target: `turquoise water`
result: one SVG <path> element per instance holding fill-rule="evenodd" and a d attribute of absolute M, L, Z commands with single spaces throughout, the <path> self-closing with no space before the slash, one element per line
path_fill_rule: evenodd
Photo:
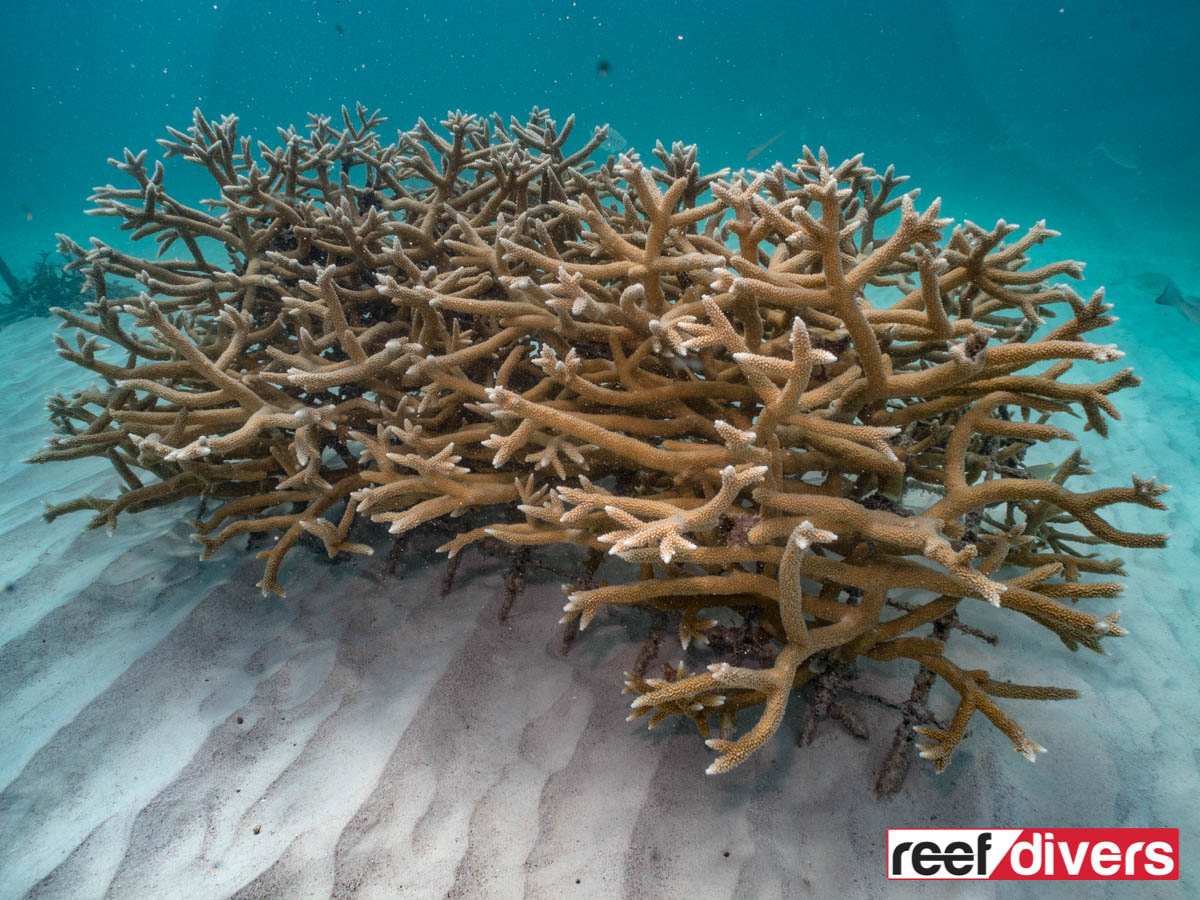
<path fill-rule="evenodd" d="M 1120 322 L 1099 339 L 1119 343 L 1144 385 L 1115 398 L 1125 415 L 1108 442 L 1084 436 L 1096 487 L 1154 474 L 1173 486 L 1166 515 L 1122 507 L 1111 518 L 1121 528 L 1173 533 L 1166 552 L 1129 554 L 1130 587 L 1119 607 L 1132 635 L 1100 660 L 1058 653 L 1048 680 L 1086 690 L 1067 717 L 1083 748 L 1065 741 L 1054 713 L 1033 709 L 1024 716 L 1085 768 L 1047 783 L 1002 747 L 1002 777 L 987 769 L 982 783 L 944 781 L 880 811 L 858 798 L 829 820 L 811 819 L 806 797 L 774 800 L 776 785 L 765 776 L 746 789 L 756 798 L 739 839 L 770 829 L 774 843 L 754 861 L 779 877 L 713 883 L 715 896 L 878 896 L 875 857 L 859 872 L 833 862 L 808 885 L 790 879 L 786 854 L 821 831 L 867 847 L 885 825 L 931 825 L 922 810 L 950 816 L 970 792 L 969 825 L 1142 825 L 1181 828 L 1187 879 L 1155 896 L 1185 897 L 1195 883 L 1199 660 L 1200 505 L 1199 318 L 1153 301 L 1168 277 L 1184 298 L 1200 294 L 1200 227 L 1191 184 L 1200 162 L 1200 7 L 1186 3 L 932 2 L 859 4 L 527 3 L 428 6 L 354 2 L 218 2 L 7 4 L 0 36 L 1 111 L 9 129 L 0 151 L 7 186 L 0 204 L 0 256 L 21 276 L 62 231 L 83 244 L 92 234 L 118 245 L 124 239 L 110 220 L 84 216 L 91 188 L 123 178 L 104 162 L 126 148 L 155 150 L 167 127 L 186 128 L 197 105 L 209 117 L 238 114 L 241 132 L 277 145 L 276 129 L 359 102 L 388 116 L 385 134 L 458 110 L 523 118 L 534 105 L 577 121 L 577 138 L 608 122 L 611 148 L 650 153 L 656 141 L 698 143 L 702 171 L 794 163 L 805 145 L 909 175 L 925 201 L 941 195 L 944 214 L 990 227 L 999 217 L 1027 226 L 1042 218 L 1063 234 L 1044 253 L 1087 261 L 1085 291 L 1106 284 Z M 39 806 L 27 772 L 53 769 L 39 748 L 77 724 L 56 692 L 80 674 L 58 660 L 46 684 L 27 684 L 29 694 L 51 698 L 17 721 L 29 744 L 14 741 L 0 759 L 0 900 L 10 896 L 90 896 L 190 896 L 186 884 L 142 880 L 89 882 L 87 840 L 101 834 L 97 871 L 129 873 L 105 827 L 155 846 L 150 823 L 114 812 L 130 784 L 117 778 L 88 783 L 100 799 Z M 25 419 L 5 431 L 4 507 L 24 529 L 6 531 L 6 566 L 27 574 L 43 556 L 56 560 L 51 586 L 109 579 L 82 562 L 70 580 L 71 552 L 105 547 L 103 534 L 76 539 L 80 521 L 39 522 L 42 488 L 19 492 L 20 464 L 50 430 L 44 421 Z M 721 810 L 743 803 L 718 792 L 660 805 L 599 851 L 642 861 L 638 872 L 597 895 L 670 896 L 669 880 L 650 877 L 660 859 L 636 844 L 674 816 L 703 844 Z M 146 602 L 88 648 L 89 619 L 72 623 L 74 653 L 105 658 L 99 681 L 118 680 L 127 663 L 115 634 L 139 630 L 141 646 L 155 648 L 192 610 L 181 596 L 160 606 Z M 196 570 L 178 514 L 154 513 L 145 518 L 162 551 L 163 580 L 212 593 L 245 562 L 227 557 Z M 51 326 L 26 322 L 0 332 L 0 346 L 36 339 L 9 390 L 38 397 L 57 387 L 39 376 Z M 264 645 L 292 626 L 287 607 L 255 597 L 220 612 L 264 630 Z M 32 603 L 6 610 L 0 594 L 0 659 L 51 614 Z M 190 204 L 212 190 L 198 166 L 168 165 L 168 189 Z M 129 580 L 157 578 L 157 557 L 142 551 L 136 522 L 122 520 L 121 551 L 139 555 Z M 164 744 L 203 744 L 205 728 L 182 711 Z M 231 714 L 254 688 L 238 683 L 196 705 Z M 645 736 L 597 712 L 618 753 Z M 153 772 L 156 747 L 139 747 L 121 774 Z M 208 883 L 194 896 L 218 896 L 260 874 L 248 862 L 244 879 Z M 76 813 L 87 823 L 54 842 L 35 838 Z M 255 631 L 244 654 L 267 671 L 283 650 L 260 651 Z M 213 681 L 247 663 L 234 655 L 211 664 Z M 550 872 L 554 851 L 543 842 L 527 852 Z M 589 798 L 620 795 L 616 780 L 593 784 Z M 804 754 L 791 749 L 783 763 L 803 771 Z M 495 886 L 467 896 L 517 896 Z M 668 853 L 661 870 L 687 873 Z M 191 747 L 163 757 L 195 762 Z M 557 897 L 566 879 L 534 895 Z M 543 823 L 543 837 L 573 832 Z M 73 497 L 88 476 L 71 472 Z M 196 800 L 177 787 L 170 803 Z M 193 845 L 179 840 L 169 852 L 186 854 Z M 71 693 L 81 711 L 92 698 Z"/>
<path fill-rule="evenodd" d="M 698 143 L 703 167 L 742 166 L 751 151 L 776 138 L 752 163 L 794 160 L 803 145 L 826 146 L 838 158 L 862 151 L 878 169 L 891 163 L 930 193 L 946 196 L 948 214 L 988 223 L 1000 216 L 1022 223 L 1044 217 L 1065 232 L 1070 251 L 1094 241 L 1125 246 L 1144 259 L 1152 248 L 1179 255 L 1200 237 L 1188 196 L 1187 175 L 1196 169 L 1200 123 L 1192 93 L 1200 80 L 1196 9 L 1184 3 L 938 2 L 843 4 L 740 3 L 735 10 L 695 3 L 525 3 L 437 6 L 353 2 L 216 2 L 8 4 L 0 37 L 3 119 L 11 129 L 0 150 L 0 165 L 12 180 L 0 213 L 0 253 L 18 271 L 60 231 L 86 235 L 96 225 L 79 217 L 91 186 L 112 180 L 105 160 L 125 147 L 150 148 L 167 126 L 185 127 L 196 105 L 211 117 L 235 112 L 246 132 L 274 141 L 276 125 L 303 125 L 308 112 L 335 114 L 343 103 L 380 107 L 397 129 L 456 110 L 523 116 L 534 104 L 586 127 L 607 122 L 645 154 L 656 140 Z M 1093 265 L 1116 264 L 1115 249 L 1089 256 Z"/>

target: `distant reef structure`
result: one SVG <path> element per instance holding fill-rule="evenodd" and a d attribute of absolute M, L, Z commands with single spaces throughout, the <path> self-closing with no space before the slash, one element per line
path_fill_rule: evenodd
<path fill-rule="evenodd" d="M 81 309 L 85 301 L 81 293 L 84 288 L 84 278 L 79 272 L 66 270 L 65 266 L 73 257 L 54 260 L 49 250 L 39 255 L 29 276 L 24 278 L 17 276 L 0 256 L 0 281 L 5 289 L 0 299 L 0 327 L 27 318 L 52 315 L 51 310 L 56 307 Z"/>
<path fill-rule="evenodd" d="M 0 327 L 29 318 L 51 316 L 56 308 L 81 310 L 88 299 L 89 287 L 81 273 L 68 265 L 76 257 L 53 254 L 48 250 L 39 254 L 28 276 L 23 278 L 15 274 L 4 259 L 0 256 L 0 281 L 4 285 L 0 296 Z M 107 286 L 110 298 L 130 297 L 138 293 L 130 290 L 128 283 L 113 278 Z"/>
<path fill-rule="evenodd" d="M 238 536 L 268 534 L 262 590 L 281 594 L 281 564 L 303 536 L 333 555 L 371 553 L 361 536 L 370 521 L 399 534 L 458 523 L 441 550 L 452 556 L 478 542 L 529 548 L 566 543 L 630 563 L 624 582 L 567 588 L 564 622 L 574 630 L 618 607 L 647 607 L 687 645 L 707 639 L 712 665 L 628 675 L 634 718 L 689 717 L 716 753 L 709 774 L 734 769 L 775 734 L 797 689 L 814 682 L 813 709 L 858 730 L 830 678 L 860 660 L 910 665 L 920 672 L 897 746 L 920 734 L 919 753 L 942 772 L 978 712 L 1031 761 L 1044 750 L 1009 715 L 1010 700 L 1073 698 L 1074 690 L 1010 682 L 946 654 L 946 637 L 970 605 L 985 602 L 1054 633 L 1070 651 L 1126 634 L 1106 604 L 1121 592 L 1122 563 L 1103 548 L 1163 547 L 1167 535 L 1123 532 L 1103 516 L 1114 503 L 1165 509 L 1154 479 L 1084 491 L 1067 485 L 1089 471 L 1077 448 L 1052 467 L 1025 463 L 1032 446 L 1077 439 L 1056 420 L 1066 413 L 1103 437 L 1118 414 L 1111 395 L 1140 383 L 1129 368 L 1095 382 L 1066 377 L 1077 360 L 1111 364 L 1122 352 L 1087 338 L 1112 322 L 1102 289 L 1084 300 L 1057 277 L 1082 278 L 1077 261 L 1030 263 L 1031 250 L 1057 234 L 1040 222 L 1025 230 L 1001 220 L 990 228 L 940 217 L 938 199 L 919 209 L 902 176 L 806 149 L 795 165 L 702 174 L 695 146 L 655 146 L 652 161 L 631 152 L 593 162 L 609 131 L 598 127 L 570 152 L 573 116 L 560 126 L 536 107 L 526 121 L 452 113 L 437 128 L 423 121 L 386 144 L 380 115 L 361 107 L 280 131 L 276 147 L 239 135 L 236 117 L 204 118 L 160 141 L 167 155 L 208 170 L 212 198 L 193 205 L 167 192 L 164 165 L 128 150 L 112 163 L 129 185 L 96 189 L 93 214 L 116 217 L 133 240 L 153 244 L 144 258 L 100 241 L 60 243 L 95 295 L 83 311 L 56 310 L 75 339 L 58 336 L 59 354 L 99 377 L 100 385 L 48 401 L 56 433 L 32 463 L 106 456 L 125 485 L 117 497 L 87 496 L 47 509 L 47 518 L 86 510 L 90 527 L 114 528 L 120 515 L 202 497 L 210 509 L 196 535 L 206 557 Z M 942 679 L 960 698 L 948 722 L 920 711 L 932 680 Z M 143 293 L 118 300 L 108 288 L 113 275 L 137 280 Z"/>

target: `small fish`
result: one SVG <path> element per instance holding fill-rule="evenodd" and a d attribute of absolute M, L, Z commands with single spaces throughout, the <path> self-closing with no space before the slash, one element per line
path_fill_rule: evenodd
<path fill-rule="evenodd" d="M 22 203 L 20 205 L 24 213 L 27 222 L 33 222 L 34 216 L 32 212 L 26 204 Z"/>
<path fill-rule="evenodd" d="M 596 63 L 596 70 L 598 75 L 602 77 L 607 77 L 611 71 L 611 63 L 606 59 L 598 59 Z"/>
<path fill-rule="evenodd" d="M 627 140 L 614 128 L 610 126 L 608 128 L 608 139 L 597 149 L 610 154 L 617 154 L 628 146 Z"/>
<path fill-rule="evenodd" d="M 340 24 L 335 23 L 335 30 L 339 36 L 344 36 L 345 32 L 343 26 Z"/>
<path fill-rule="evenodd" d="M 750 150 L 746 157 L 746 161 L 748 162 L 768 148 L 786 133 L 782 130 L 776 134 L 764 143 Z"/>
<path fill-rule="evenodd" d="M 1032 477 L 1036 479 L 1043 480 L 1051 478 L 1057 471 L 1059 466 L 1053 463 L 1040 463 L 1024 467 L 1025 471 Z"/>
<path fill-rule="evenodd" d="M 1133 171 L 1139 171 L 1141 167 L 1137 159 L 1135 151 L 1130 147 L 1122 144 L 1106 142 L 1102 142 L 1093 148 L 1093 152 L 1112 165 L 1122 169 Z"/>
<path fill-rule="evenodd" d="M 1200 325 L 1200 297 L 1188 295 L 1183 295 L 1173 280 L 1166 276 L 1161 277 L 1166 281 L 1161 292 L 1154 301 L 1156 305 L 1173 306 L 1178 309 L 1184 317 L 1195 324 Z"/>

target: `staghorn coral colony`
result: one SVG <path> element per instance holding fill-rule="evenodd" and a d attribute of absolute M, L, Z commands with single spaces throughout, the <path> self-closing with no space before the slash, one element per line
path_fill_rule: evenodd
<path fill-rule="evenodd" d="M 47 517 L 90 510 L 90 527 L 114 527 L 120 514 L 205 497 L 213 512 L 197 525 L 205 556 L 245 533 L 274 533 L 260 587 L 280 594 L 280 564 L 304 534 L 320 540 L 329 555 L 372 552 L 350 536 L 352 524 L 369 519 L 398 534 L 470 512 L 443 550 L 452 555 L 479 540 L 603 549 L 632 564 L 623 583 L 568 590 L 564 621 L 583 627 L 611 606 L 643 606 L 675 618 L 683 644 L 753 623 L 755 667 L 718 661 L 703 671 L 628 676 L 635 717 L 689 716 L 717 753 L 710 774 L 735 768 L 774 734 L 797 687 L 853 660 L 914 661 L 960 696 L 950 722 L 919 725 L 921 754 L 941 772 L 978 711 L 1031 760 L 1041 751 L 997 701 L 1070 698 L 1075 691 L 1000 681 L 947 658 L 941 636 L 962 600 L 987 602 L 1053 631 L 1070 650 L 1124 634 L 1115 612 L 1089 611 L 1120 592 L 1121 563 L 1098 555 L 1099 546 L 1162 547 L 1166 535 L 1122 532 L 1101 516 L 1112 503 L 1164 509 L 1154 480 L 1077 493 L 1066 483 L 1089 470 L 1077 450 L 1048 471 L 1024 460 L 1033 444 L 1075 439 L 1051 418 L 1069 412 L 1102 436 L 1118 414 L 1109 396 L 1140 381 L 1127 368 L 1093 384 L 1065 379 L 1075 360 L 1111 363 L 1122 353 L 1086 336 L 1112 322 L 1101 290 L 1084 300 L 1054 277 L 1082 277 L 1078 262 L 1031 265 L 1029 251 L 1056 235 L 1041 222 L 1023 232 L 1002 220 L 991 229 L 941 218 L 936 199 L 921 211 L 898 175 L 807 151 L 793 167 L 701 174 L 694 146 L 655 147 L 655 164 L 630 153 L 598 165 L 589 160 L 607 138 L 600 127 L 574 152 L 564 149 L 572 128 L 535 109 L 526 123 L 454 113 L 437 130 L 424 122 L 384 144 L 380 116 L 361 107 L 337 121 L 313 116 L 305 132 L 280 129 L 277 148 L 237 135 L 237 118 L 204 119 L 160 142 L 167 154 L 207 169 L 217 193 L 193 207 L 166 192 L 163 165 L 128 151 L 112 163 L 132 184 L 97 188 L 94 211 L 156 247 L 143 259 L 95 239 L 91 250 L 61 239 L 97 297 L 81 312 L 57 310 L 76 340 L 57 339 L 60 355 L 100 376 L 101 384 L 48 402 L 57 435 L 33 462 L 106 456 L 125 485 L 117 498 L 84 497 L 47 510 Z M 116 299 L 105 288 L 114 274 L 141 282 L 141 296 Z"/>

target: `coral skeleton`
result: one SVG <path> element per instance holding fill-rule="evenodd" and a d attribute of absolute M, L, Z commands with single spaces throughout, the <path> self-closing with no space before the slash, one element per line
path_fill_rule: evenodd
<path fill-rule="evenodd" d="M 598 127 L 570 152 L 573 117 L 560 126 L 538 108 L 525 121 L 451 113 L 438 129 L 424 121 L 385 144 L 380 114 L 361 107 L 280 131 L 276 147 L 239 135 L 236 117 L 204 118 L 160 141 L 167 155 L 203 168 L 215 184 L 211 198 L 191 206 L 167 191 L 164 165 L 128 150 L 111 163 L 131 184 L 96 188 L 92 215 L 109 216 L 154 251 L 141 258 L 97 239 L 87 248 L 60 237 L 94 297 L 83 311 L 57 310 L 75 341 L 57 337 L 60 355 L 97 376 L 99 385 L 48 401 L 57 434 L 32 462 L 107 457 L 124 485 L 115 498 L 86 496 L 47 509 L 47 518 L 87 510 L 91 527 L 115 528 L 120 515 L 202 497 L 211 511 L 196 530 L 206 558 L 240 535 L 270 535 L 260 588 L 282 595 L 281 565 L 303 537 L 329 554 L 371 554 L 355 524 L 373 522 L 402 537 L 427 523 L 462 525 L 440 549 L 452 557 L 475 542 L 501 542 L 520 550 L 566 543 L 630 563 L 621 584 L 582 579 L 567 587 L 563 621 L 578 629 L 628 606 L 677 619 L 682 646 L 740 641 L 738 656 L 691 672 L 684 662 L 659 678 L 628 674 L 634 719 L 690 718 L 717 754 L 708 772 L 729 772 L 770 741 L 802 684 L 823 683 L 818 717 L 834 714 L 856 735 L 863 728 L 833 696 L 855 660 L 920 666 L 958 695 L 949 721 L 916 718 L 920 754 L 942 772 L 978 712 L 1032 762 L 1042 752 L 1000 701 L 1075 697 L 1075 690 L 1013 683 L 946 656 L 947 621 L 983 602 L 1053 632 L 1071 651 L 1126 634 L 1113 611 L 1094 607 L 1120 594 L 1121 560 L 1101 557 L 1102 547 L 1163 547 L 1166 535 L 1124 532 L 1102 516 L 1115 503 L 1161 510 L 1165 486 L 1133 476 L 1131 485 L 1072 491 L 1067 482 L 1091 474 L 1077 449 L 1048 471 L 1025 462 L 1031 447 L 1077 439 L 1060 421 L 1072 415 L 1103 438 L 1118 413 L 1110 396 L 1140 383 L 1128 368 L 1091 381 L 1074 364 L 1115 362 L 1121 351 L 1089 338 L 1114 320 L 1102 289 L 1083 299 L 1061 280 L 1083 277 L 1077 261 L 1032 262 L 1054 230 L 951 222 L 893 172 L 806 149 L 795 165 L 702 174 L 694 145 L 593 161 L 608 132 Z M 140 295 L 119 298 L 106 288 L 115 276 L 137 280 Z"/>

